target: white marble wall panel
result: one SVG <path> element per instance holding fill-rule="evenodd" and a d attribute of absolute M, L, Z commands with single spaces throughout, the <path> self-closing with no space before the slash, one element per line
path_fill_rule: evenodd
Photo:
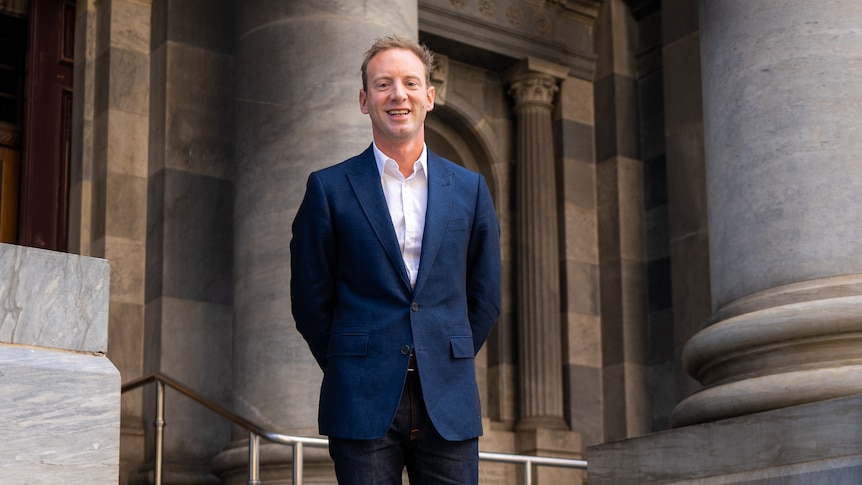
<path fill-rule="evenodd" d="M 0 243 L 0 342 L 88 352 L 106 353 L 108 343 L 107 320 L 110 270 L 108 262 L 104 260 Z"/>
<path fill-rule="evenodd" d="M 120 402 L 120 376 L 108 359 L 100 356 L 44 350 L 0 344 L 0 452 L 0 482 L 7 484 L 47 485 L 66 484 L 117 484 L 119 460 Z M 108 323 L 104 322 L 98 326 L 106 331 Z"/>

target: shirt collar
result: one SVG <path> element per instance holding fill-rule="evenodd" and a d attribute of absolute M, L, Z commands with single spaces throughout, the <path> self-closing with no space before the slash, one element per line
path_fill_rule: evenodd
<path fill-rule="evenodd" d="M 373 151 L 379 175 L 383 177 L 385 165 L 387 160 L 391 160 L 395 163 L 396 162 L 386 155 L 377 147 L 376 143 L 372 142 Z M 423 148 L 417 161 L 421 166 L 423 171 L 426 176 L 428 172 L 427 165 L 427 145 L 423 142 Z"/>

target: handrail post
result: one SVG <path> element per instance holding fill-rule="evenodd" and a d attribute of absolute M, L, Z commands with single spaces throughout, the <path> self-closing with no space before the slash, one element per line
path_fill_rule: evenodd
<path fill-rule="evenodd" d="M 256 433 L 249 431 L 249 476 L 248 485 L 260 485 L 259 472 L 259 448 L 260 438 Z"/>
<path fill-rule="evenodd" d="M 155 453 L 154 485 L 162 485 L 163 469 L 164 437 L 164 430 L 165 422 L 164 418 L 165 398 L 165 384 L 160 380 L 156 380 L 156 416 L 154 424 L 155 428 L 155 444 L 156 448 Z"/>
<path fill-rule="evenodd" d="M 293 485 L 302 485 L 303 479 L 303 443 L 299 441 L 293 444 Z"/>
<path fill-rule="evenodd" d="M 528 460 L 524 462 L 524 468 L 523 485 L 532 485 L 532 461 Z"/>

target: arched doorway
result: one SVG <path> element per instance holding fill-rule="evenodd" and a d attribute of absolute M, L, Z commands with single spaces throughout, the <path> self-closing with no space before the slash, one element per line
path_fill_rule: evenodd
<path fill-rule="evenodd" d="M 476 360 L 476 370 L 484 416 L 502 425 L 503 430 L 514 423 L 517 394 L 516 369 L 517 359 L 514 323 L 512 316 L 512 287 L 514 264 L 511 258 L 511 189 L 508 185 L 511 164 L 508 159 L 511 131 L 500 126 L 507 126 L 505 122 L 499 124 L 498 129 L 489 129 L 496 124 L 488 121 L 488 113 L 472 106 L 455 91 L 449 90 L 446 104 L 439 103 L 426 119 L 425 139 L 430 150 L 484 176 L 494 201 L 501 227 L 501 247 L 503 255 L 503 308 L 501 317 Z M 496 441 L 500 439 L 494 432 L 486 429 L 485 440 Z M 505 98 L 501 98 L 499 109 L 505 106 Z M 464 69 L 476 70 L 475 65 Z M 456 72 L 459 67 L 452 67 Z"/>

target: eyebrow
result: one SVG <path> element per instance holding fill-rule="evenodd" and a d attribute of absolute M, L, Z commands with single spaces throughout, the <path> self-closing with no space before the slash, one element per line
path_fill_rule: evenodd
<path fill-rule="evenodd" d="M 390 80 L 398 78 L 423 81 L 423 76 L 412 74 L 408 74 L 403 76 L 397 76 L 383 75 L 379 76 L 369 79 L 370 82 L 378 82 L 382 80 Z"/>

